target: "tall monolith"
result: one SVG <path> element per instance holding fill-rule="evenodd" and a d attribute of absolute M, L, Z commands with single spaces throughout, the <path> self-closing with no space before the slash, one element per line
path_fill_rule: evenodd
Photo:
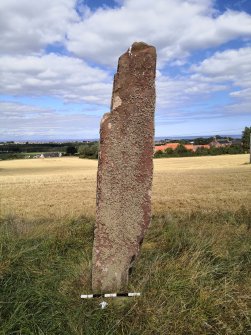
<path fill-rule="evenodd" d="M 117 292 L 126 288 L 128 281 L 128 275 L 134 261 L 138 255 L 143 238 L 151 219 L 151 194 L 153 170 L 154 123 L 155 95 L 156 51 L 154 47 L 141 42 L 136 42 L 119 58 L 117 72 L 114 77 L 113 91 L 111 105 L 111 112 L 104 115 L 100 127 L 100 146 L 97 181 L 97 199 L 96 222 L 94 237 L 92 275 L 92 287 L 94 292 Z"/>

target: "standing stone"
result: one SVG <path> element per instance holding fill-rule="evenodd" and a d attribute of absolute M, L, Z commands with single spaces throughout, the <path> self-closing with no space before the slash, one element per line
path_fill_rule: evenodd
<path fill-rule="evenodd" d="M 93 252 L 92 283 L 93 291 L 117 292 L 127 287 L 129 270 L 138 254 L 146 230 L 150 223 L 151 215 L 151 195 L 153 168 L 154 125 L 155 95 L 156 51 L 154 47 L 141 42 L 135 42 L 119 59 L 117 72 L 114 77 L 113 92 L 111 106 L 111 112 L 104 115 L 101 122 L 100 135 L 100 146 L 97 183 L 97 204 L 96 221 Z"/>

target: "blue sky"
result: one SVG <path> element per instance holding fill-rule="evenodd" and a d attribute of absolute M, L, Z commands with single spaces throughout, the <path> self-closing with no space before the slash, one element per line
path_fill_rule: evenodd
<path fill-rule="evenodd" d="M 0 6 L 1 49 L 0 56 L 0 140 L 38 140 L 98 138 L 100 119 L 105 112 L 109 111 L 112 89 L 113 74 L 116 70 L 118 57 L 129 48 L 134 41 L 143 41 L 156 47 L 158 56 L 156 86 L 157 99 L 156 104 L 155 135 L 164 137 L 218 134 L 240 134 L 244 127 L 251 124 L 251 0 L 232 1 L 222 0 L 105 0 L 43 0 L 39 1 L 19 0 L 2 0 Z"/>

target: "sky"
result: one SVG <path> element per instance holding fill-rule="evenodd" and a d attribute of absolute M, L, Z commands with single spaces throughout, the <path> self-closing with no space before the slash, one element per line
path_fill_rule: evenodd
<path fill-rule="evenodd" d="M 155 135 L 163 137 L 212 135 L 221 134 L 240 134 L 245 126 L 251 126 L 251 0 L 73 0 L 0 0 L 0 140 L 30 140 L 97 139 L 99 135 L 99 125 L 103 114 L 109 111 L 112 91 L 113 76 L 116 71 L 118 58 L 122 54 L 136 41 L 142 41 L 156 47 L 157 53 Z"/>

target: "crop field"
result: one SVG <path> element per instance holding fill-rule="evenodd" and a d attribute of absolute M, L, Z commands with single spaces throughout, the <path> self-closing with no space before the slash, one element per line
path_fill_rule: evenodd
<path fill-rule="evenodd" d="M 95 202 L 97 161 L 77 158 L 51 158 L 49 159 L 41 159 L 6 161 L 0 162 L 0 188 L 1 210 L 2 215 L 16 215 L 31 218 L 49 218 L 76 217 L 80 215 L 95 216 Z M 242 205 L 251 207 L 251 172 L 248 163 L 248 155 L 234 155 L 230 156 L 221 156 L 155 159 L 154 164 L 153 203 L 153 214 L 161 214 L 171 211 L 186 211 L 220 209 L 237 209 Z"/>
<path fill-rule="evenodd" d="M 0 161 L 0 198 L 1 202 L 0 229 L 0 335 L 41 335 L 163 335 L 246 335 L 251 334 L 251 167 L 248 155 L 225 155 L 221 156 L 155 159 L 152 201 L 152 222 L 142 245 L 141 253 L 130 276 L 128 291 L 142 292 L 141 298 L 109 299 L 107 309 L 100 310 L 100 299 L 80 300 L 80 293 L 91 293 L 91 260 L 95 207 L 97 161 L 75 158 L 58 158 Z"/>

